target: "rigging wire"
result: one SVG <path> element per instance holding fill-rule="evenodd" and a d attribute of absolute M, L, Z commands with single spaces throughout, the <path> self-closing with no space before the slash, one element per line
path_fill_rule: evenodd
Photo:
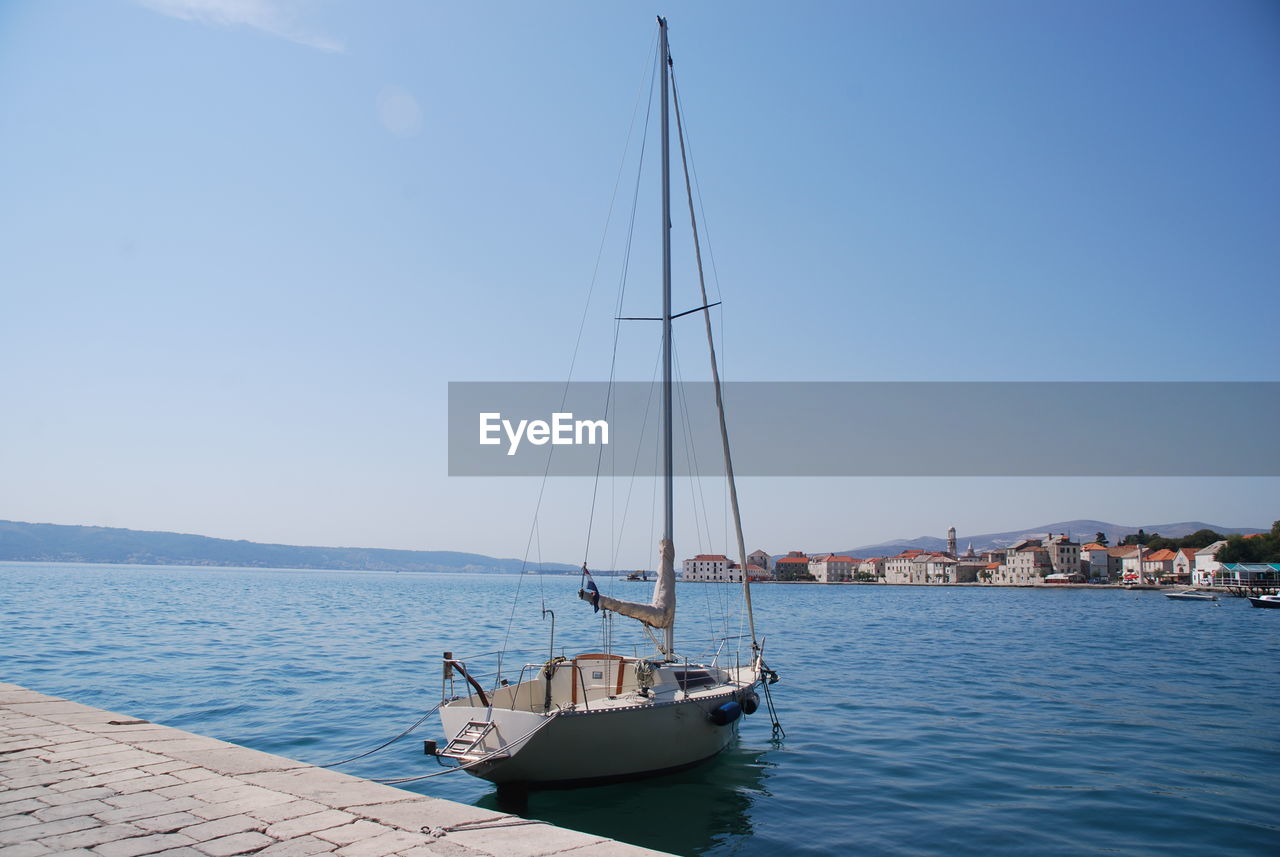
<path fill-rule="evenodd" d="M 759 679 L 772 721 L 772 733 L 775 743 L 785 737 L 772 697 L 771 685 L 778 680 L 778 674 L 765 665 L 751 615 L 750 593 L 744 542 L 736 499 L 736 491 L 732 483 L 733 476 L 719 382 L 709 310 L 704 310 L 708 343 L 711 350 L 713 380 L 715 381 L 724 447 L 726 475 L 734 514 L 742 566 L 744 611 L 751 629 L 752 648 L 760 670 Z M 694 206 L 694 198 L 690 172 L 691 155 L 687 150 L 678 93 L 672 68 L 672 87 L 682 160 L 685 167 L 685 179 L 695 251 L 704 307 L 708 303 Z M 719 288 L 718 276 L 715 272 L 714 257 L 711 257 L 717 292 Z M 702 197 L 699 188 L 699 205 Z"/>
<path fill-rule="evenodd" d="M 673 341 L 674 375 L 679 392 L 676 403 L 680 408 L 682 415 L 680 436 L 684 447 L 686 461 L 690 469 L 689 487 L 694 526 L 698 545 L 698 553 L 710 552 L 714 545 L 707 516 L 705 495 L 702 494 L 702 480 L 692 433 L 690 413 L 677 344 Z M 714 601 L 719 596 L 720 608 L 719 614 L 722 618 L 727 611 L 722 590 L 717 586 L 701 589 L 708 630 L 714 634 L 718 621 Z M 699 500 L 701 496 L 702 519 L 699 519 Z"/>
<path fill-rule="evenodd" d="M 711 265 L 712 281 L 716 302 L 723 304 L 723 296 L 715 260 L 713 243 L 696 167 L 691 135 L 686 126 L 686 119 L 681 108 L 675 71 L 673 66 L 671 73 L 672 77 L 672 89 L 683 164 L 688 168 L 687 181 L 691 173 L 692 180 L 688 187 L 691 221 L 693 220 L 693 195 L 697 200 L 698 217 L 695 227 L 700 224 L 701 241 L 695 238 L 699 252 L 704 245 Z M 722 305 L 722 311 L 716 315 L 719 328 L 719 360 L 722 370 L 727 364 L 727 340 L 724 334 L 725 310 Z M 729 504 L 726 498 L 725 509 L 725 542 L 728 542 L 728 520 Z M 727 496 L 729 487 L 726 479 L 725 490 Z M 709 303 L 705 295 L 702 303 Z"/>
<path fill-rule="evenodd" d="M 637 443 L 636 453 L 633 463 L 632 473 L 629 482 L 621 520 L 619 527 L 625 529 L 626 521 L 631 503 L 632 494 L 639 469 L 639 461 L 643 448 L 643 443 Z M 652 373 L 648 396 L 640 430 L 639 437 L 643 438 L 646 432 L 648 421 L 654 398 L 657 374 L 660 367 L 661 351 L 659 350 Z M 621 536 L 615 538 L 611 560 L 612 567 L 617 570 L 618 557 L 621 551 Z"/>
<path fill-rule="evenodd" d="M 654 82 L 658 66 L 656 62 L 650 81 L 650 90 L 641 142 L 626 241 L 624 245 L 623 262 L 619 278 L 618 295 L 615 308 L 614 333 L 609 379 L 606 392 L 605 413 L 607 419 L 612 398 L 616 368 L 618 345 L 621 327 L 620 318 L 625 297 L 626 286 L 629 269 L 645 154 L 647 150 L 647 138 L 652 108 Z M 588 560 L 598 494 L 600 474 L 603 456 L 603 444 L 597 451 L 597 461 L 583 555 L 584 569 Z"/>
<path fill-rule="evenodd" d="M 542 555 L 540 539 L 540 525 L 537 519 L 535 519 L 535 528 L 536 546 L 539 572 L 542 570 Z M 542 582 L 540 577 L 540 604 L 544 617 L 546 612 L 546 608 L 545 587 L 542 586 Z"/>
<path fill-rule="evenodd" d="M 715 260 L 708 219 L 706 213 L 696 168 L 691 136 L 683 123 L 684 117 L 681 108 L 674 66 L 671 71 L 672 79 L 672 89 L 678 130 L 681 136 L 682 158 L 688 165 L 692 176 L 692 190 L 697 199 L 700 216 L 701 232 L 711 266 L 713 283 L 717 300 L 723 299 Z M 723 349 L 724 339 L 722 335 L 721 340 Z"/>
<path fill-rule="evenodd" d="M 696 443 L 693 432 L 693 420 L 688 398 L 688 385 L 684 381 L 679 369 L 679 351 L 673 347 L 677 368 L 679 382 L 677 386 L 679 393 L 681 411 L 684 416 L 684 433 L 686 440 L 690 466 L 691 490 L 696 484 L 697 498 L 694 507 L 695 523 L 700 507 L 702 518 L 701 524 L 705 532 L 707 549 L 713 549 L 714 541 L 708 515 L 708 505 L 706 499 L 703 475 L 697 458 Z"/>
<path fill-rule="evenodd" d="M 747 620 L 750 627 L 753 649 L 758 648 L 753 618 L 751 614 L 751 600 L 746 549 L 737 497 L 724 408 L 722 387 L 716 357 L 702 257 L 689 165 L 690 159 L 685 142 L 683 115 L 680 105 L 678 93 L 674 86 L 674 74 L 673 70 L 673 95 L 689 211 L 698 277 L 703 305 L 703 313 L 710 357 L 712 377 L 716 398 L 723 449 L 725 473 L 735 524 L 735 532 L 742 577 L 742 594 Z"/>

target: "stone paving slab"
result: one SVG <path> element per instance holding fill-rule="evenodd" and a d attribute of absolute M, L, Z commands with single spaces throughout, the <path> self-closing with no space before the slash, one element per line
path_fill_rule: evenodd
<path fill-rule="evenodd" d="M 551 857 L 662 857 L 660 852 L 407 791 L 8 684 L 0 683 L 0 857 L 315 857 Z"/>

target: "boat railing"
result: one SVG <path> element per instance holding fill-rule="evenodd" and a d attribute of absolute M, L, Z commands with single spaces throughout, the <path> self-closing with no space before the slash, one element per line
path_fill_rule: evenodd
<path fill-rule="evenodd" d="M 558 657 L 571 663 L 572 657 L 565 648 L 553 654 L 546 651 L 520 650 L 506 651 L 498 650 L 469 655 L 465 661 L 459 659 L 453 660 L 460 674 L 487 690 L 488 696 L 498 693 L 505 687 L 522 685 Z M 739 668 L 752 663 L 752 656 L 737 644 L 750 637 L 746 634 L 707 638 L 707 658 L 700 656 L 679 656 L 682 661 L 705 663 L 723 669 Z M 616 654 L 632 659 L 658 660 L 662 657 L 647 644 L 640 641 L 627 645 L 609 647 L 608 654 Z M 520 664 L 513 683 L 509 678 L 514 664 Z M 446 673 L 446 688 L 443 697 L 449 697 L 448 677 Z M 731 657 L 733 665 L 721 664 Z"/>
<path fill-rule="evenodd" d="M 716 666 L 720 666 L 719 661 L 724 652 L 726 647 L 733 641 L 750 639 L 750 634 L 742 634 L 738 635 L 733 635 L 720 638 L 714 654 L 710 661 L 711 665 Z M 742 667 L 742 652 L 740 646 L 732 652 L 735 662 L 735 667 Z"/>

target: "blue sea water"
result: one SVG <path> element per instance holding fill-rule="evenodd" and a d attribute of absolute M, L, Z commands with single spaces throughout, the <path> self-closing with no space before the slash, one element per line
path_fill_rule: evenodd
<path fill-rule="evenodd" d="M 794 585 L 752 590 L 771 665 L 783 675 L 775 690 L 786 738 L 774 743 L 763 711 L 744 721 L 739 742 L 715 761 L 684 773 L 609 787 L 532 794 L 518 805 L 467 774 L 455 773 L 404 786 L 418 792 L 509 811 L 681 855 L 1271 855 L 1280 852 L 1277 798 L 1280 793 L 1280 612 L 1252 609 L 1245 600 L 1181 604 L 1149 592 Z M 540 612 L 543 602 L 558 613 L 557 648 L 599 645 L 598 620 L 573 595 L 577 578 L 362 573 L 0 563 L 0 680 L 306 761 L 321 764 L 360 753 L 399 733 L 441 698 L 440 652 L 467 658 L 495 650 L 507 632 L 545 653 L 549 625 Z M 434 716 L 409 738 L 339 769 L 367 777 L 413 776 L 441 770 L 422 753 L 421 739 L 442 737 Z M 728 598 L 729 587 L 681 583 L 682 616 Z M 634 597 L 647 597 L 644 584 L 619 584 Z M 512 612 L 518 588 L 534 602 Z"/>

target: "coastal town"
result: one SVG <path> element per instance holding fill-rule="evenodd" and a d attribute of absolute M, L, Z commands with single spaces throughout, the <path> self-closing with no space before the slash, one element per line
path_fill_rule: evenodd
<path fill-rule="evenodd" d="M 1099 585 L 1181 586 L 1256 588 L 1280 583 L 1280 563 L 1225 563 L 1216 558 L 1228 540 L 1221 539 L 1201 548 L 1155 549 L 1139 544 L 1111 546 L 1104 540 L 1081 543 L 1066 533 L 1046 533 L 1042 536 L 1023 538 L 1006 547 L 977 552 L 971 544 L 959 553 L 955 527 L 948 530 L 946 551 L 907 548 L 895 555 L 864 558 L 832 553 L 808 554 L 797 549 L 776 557 L 760 549 L 748 554 L 746 574 L 751 582 L 872 583 L 907 585 L 950 585 L 963 584 L 1008 586 Z M 683 561 L 682 580 L 694 582 L 742 582 L 742 565 L 721 554 L 700 554 Z"/>

